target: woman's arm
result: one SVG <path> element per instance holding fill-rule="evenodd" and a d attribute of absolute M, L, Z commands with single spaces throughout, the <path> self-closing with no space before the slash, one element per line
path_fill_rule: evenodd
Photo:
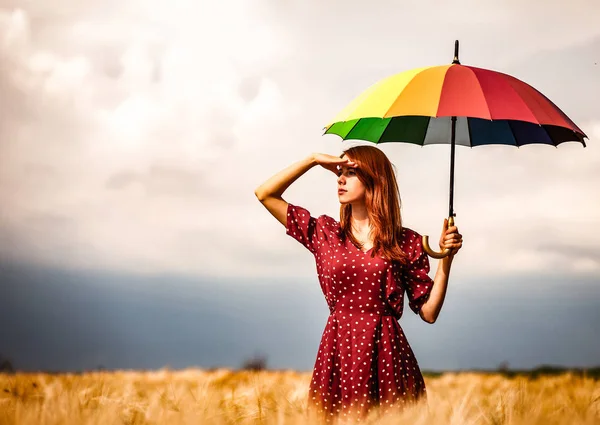
<path fill-rule="evenodd" d="M 291 165 L 277 173 L 255 189 L 255 194 L 258 199 L 277 220 L 285 226 L 287 225 L 287 213 L 288 203 L 281 197 L 285 190 L 296 180 L 315 165 L 319 165 L 331 171 L 335 174 L 337 171 L 337 167 L 342 165 L 355 167 L 357 165 L 348 159 L 320 153 L 313 153 L 307 157 Z"/>
<path fill-rule="evenodd" d="M 437 270 L 434 278 L 434 282 L 428 300 L 423 305 L 419 314 L 422 319 L 428 323 L 435 323 L 443 305 L 446 293 L 453 256 L 448 256 L 443 258 L 439 261 Z"/>
<path fill-rule="evenodd" d="M 454 256 L 458 252 L 462 246 L 462 235 L 458 233 L 458 229 L 455 225 L 447 229 L 447 218 L 444 223 L 442 234 L 440 238 L 440 248 L 443 249 L 447 248 L 451 249 L 450 255 L 441 259 L 438 264 L 438 267 L 434 278 L 434 282 L 428 299 L 423 305 L 420 311 L 420 317 L 425 321 L 429 323 L 434 323 L 437 319 L 442 308 L 447 289 L 451 266 Z"/>
<path fill-rule="evenodd" d="M 277 220 L 285 226 L 287 223 L 287 213 L 288 203 L 281 197 L 285 190 L 296 180 L 314 166 L 318 164 L 315 158 L 316 154 L 312 154 L 307 157 L 291 165 L 277 173 L 255 189 L 255 194 L 258 199 Z"/>

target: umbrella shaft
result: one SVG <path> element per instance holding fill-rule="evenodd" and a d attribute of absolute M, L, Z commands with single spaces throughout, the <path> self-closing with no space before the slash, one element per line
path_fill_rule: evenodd
<path fill-rule="evenodd" d="M 455 153 L 456 126 L 457 117 L 453 116 L 451 118 L 451 151 L 450 174 L 450 181 L 449 204 L 449 213 L 448 217 L 454 217 L 453 203 L 454 189 L 454 175 Z"/>

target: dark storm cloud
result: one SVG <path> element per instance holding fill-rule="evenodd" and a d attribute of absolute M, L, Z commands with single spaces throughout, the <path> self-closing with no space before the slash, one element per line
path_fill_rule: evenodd
<path fill-rule="evenodd" d="M 96 367 L 150 369 L 168 366 L 173 368 L 226 366 L 237 367 L 247 358 L 258 352 L 265 353 L 271 367 L 311 370 L 328 311 L 315 279 L 261 280 L 236 281 L 219 278 L 185 278 L 168 275 L 149 277 L 108 273 L 70 273 L 58 270 L 25 268 L 4 265 L 0 269 L 0 320 L 9 326 L 0 326 L 0 354 L 11 358 L 18 367 L 28 370 L 79 370 Z M 552 275 L 479 279 L 463 286 L 450 285 L 442 314 L 434 325 L 424 323 L 406 307 L 400 322 L 423 370 L 448 370 L 477 368 L 494 369 L 504 361 L 516 368 L 531 368 L 541 364 L 587 367 L 597 365 L 600 358 L 600 296 L 597 290 L 597 279 Z"/>

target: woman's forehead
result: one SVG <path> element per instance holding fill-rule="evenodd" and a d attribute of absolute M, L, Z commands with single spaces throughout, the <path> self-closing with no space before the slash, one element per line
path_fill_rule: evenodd
<path fill-rule="evenodd" d="M 349 167 L 345 165 L 338 165 L 336 166 L 337 170 L 343 170 L 356 169 L 356 167 Z"/>

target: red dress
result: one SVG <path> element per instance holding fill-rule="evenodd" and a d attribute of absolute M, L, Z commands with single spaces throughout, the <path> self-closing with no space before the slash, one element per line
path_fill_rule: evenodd
<path fill-rule="evenodd" d="M 420 234 L 407 228 L 403 229 L 402 250 L 409 255 L 410 262 L 405 265 L 370 256 L 372 249 L 364 252 L 347 239 L 342 238 L 340 223 L 327 215 L 312 217 L 309 211 L 299 206 L 288 204 L 286 233 L 304 245 L 315 257 L 318 278 L 330 312 L 321 340 L 310 385 L 308 401 L 310 409 L 329 419 L 340 417 L 359 419 L 377 405 L 383 412 L 389 412 L 426 397 L 426 388 L 418 363 L 398 321 L 403 312 L 404 292 L 408 295 L 410 308 L 417 314 L 429 295 L 434 281 L 428 276 L 429 262 L 427 254 L 422 250 Z"/>

